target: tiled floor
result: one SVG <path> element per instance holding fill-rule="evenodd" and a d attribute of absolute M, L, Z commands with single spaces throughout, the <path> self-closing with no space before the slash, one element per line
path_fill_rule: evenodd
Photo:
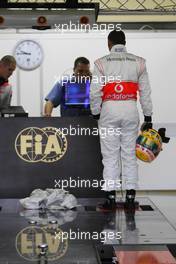
<path fill-rule="evenodd" d="M 150 194 L 149 197 L 153 202 L 167 218 L 172 225 L 176 228 L 176 194 L 172 193 L 173 194 L 162 194 L 152 193 L 154 194 Z"/>
<path fill-rule="evenodd" d="M 118 245 L 137 245 L 176 244 L 176 196 L 174 192 L 159 192 L 137 192 L 137 199 L 141 205 L 151 205 L 154 210 L 137 210 L 135 214 L 130 214 L 126 211 L 121 210 L 111 213 L 105 213 L 93 210 L 92 209 L 97 202 L 93 199 L 83 199 L 80 207 L 77 211 L 63 212 L 44 212 L 21 211 L 19 205 L 19 201 L 14 199 L 8 199 L 0 200 L 2 207 L 0 222 L 0 263 L 17 264 L 21 264 L 28 263 L 37 256 L 36 245 L 31 249 L 35 249 L 33 253 L 24 250 L 24 244 L 22 241 L 28 233 L 28 243 L 33 240 L 34 235 L 40 237 L 41 231 L 45 230 L 43 234 L 47 234 L 47 237 L 53 237 L 53 230 L 48 223 L 50 219 L 57 220 L 63 231 L 69 234 L 70 230 L 74 231 L 76 235 L 84 232 L 100 234 L 104 233 L 103 239 L 104 241 L 102 244 L 102 237 L 96 240 L 88 239 L 83 240 L 78 238 L 73 241 L 69 239 L 69 246 L 64 256 L 59 263 L 69 264 L 78 263 L 77 260 L 90 264 L 97 264 L 93 244 Z M 121 239 L 108 239 L 108 234 L 117 234 L 118 230 L 121 234 Z M 60 253 L 59 248 L 50 257 L 55 259 L 54 263 L 58 263 L 57 257 Z M 37 220 L 37 225 L 35 231 L 28 220 Z M 164 217 L 160 213 L 156 207 L 162 212 L 173 225 L 175 229 L 166 222 Z M 52 244 L 50 240 L 46 240 L 50 248 Z M 148 197 L 155 205 L 154 205 L 146 198 Z"/>
<path fill-rule="evenodd" d="M 174 227 L 176 228 L 176 191 L 137 191 L 137 197 L 143 197 L 151 199 L 151 200 L 156 206 L 165 216 Z M 121 193 L 120 192 L 117 196 L 117 197 L 121 197 Z M 125 193 L 123 195 L 125 198 Z"/>

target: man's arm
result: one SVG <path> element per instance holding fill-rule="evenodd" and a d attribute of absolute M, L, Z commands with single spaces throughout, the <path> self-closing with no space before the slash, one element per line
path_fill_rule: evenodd
<path fill-rule="evenodd" d="M 51 101 L 47 101 L 45 104 L 44 109 L 44 116 L 46 117 L 50 117 L 52 113 L 54 106 L 52 102 Z"/>
<path fill-rule="evenodd" d="M 60 83 L 56 83 L 50 92 L 45 99 L 46 101 L 44 108 L 44 116 L 49 117 L 51 116 L 52 112 L 54 107 L 56 107 L 61 104 L 62 98 L 62 92 L 63 87 Z"/>
<path fill-rule="evenodd" d="M 99 70 L 96 64 L 95 64 L 93 73 L 91 85 L 90 90 L 90 106 L 92 114 L 92 115 L 97 116 L 99 115 L 101 111 L 102 97 L 102 88 L 101 77 L 102 75 Z"/>
<path fill-rule="evenodd" d="M 153 109 L 151 97 L 151 89 L 148 74 L 146 67 L 145 60 L 142 60 L 141 65 L 141 73 L 139 77 L 139 94 L 140 98 L 139 98 L 141 106 L 143 111 L 144 117 L 144 121 L 149 122 L 153 121 L 152 120 L 152 113 Z"/>

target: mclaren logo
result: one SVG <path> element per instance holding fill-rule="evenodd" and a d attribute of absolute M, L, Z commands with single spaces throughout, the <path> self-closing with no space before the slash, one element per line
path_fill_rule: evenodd
<path fill-rule="evenodd" d="M 18 156 L 22 159 L 27 162 L 54 162 L 62 158 L 65 153 L 67 149 L 67 140 L 65 136 L 59 129 L 52 127 L 39 128 L 37 127 L 28 127 L 21 131 L 17 136 L 15 142 L 15 149 Z"/>
<path fill-rule="evenodd" d="M 123 85 L 119 84 L 116 84 L 114 88 L 115 92 L 117 93 L 121 93 L 122 92 L 124 88 Z"/>

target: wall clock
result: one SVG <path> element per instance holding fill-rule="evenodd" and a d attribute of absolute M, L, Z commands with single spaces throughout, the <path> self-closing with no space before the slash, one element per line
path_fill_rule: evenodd
<path fill-rule="evenodd" d="M 41 45 L 37 42 L 33 40 L 22 40 L 16 45 L 14 53 L 14 57 L 16 58 L 17 66 L 22 69 L 25 70 L 33 70 L 39 67 L 41 64 L 43 60 L 43 51 Z"/>

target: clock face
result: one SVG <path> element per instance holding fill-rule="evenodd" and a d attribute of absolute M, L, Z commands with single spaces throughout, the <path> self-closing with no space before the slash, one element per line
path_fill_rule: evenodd
<path fill-rule="evenodd" d="M 24 40 L 17 44 L 17 45 L 15 49 L 14 56 L 15 56 L 18 67 L 24 70 L 33 70 L 40 66 L 42 62 L 43 58 L 43 52 L 41 46 L 36 41 L 30 40 Z"/>

